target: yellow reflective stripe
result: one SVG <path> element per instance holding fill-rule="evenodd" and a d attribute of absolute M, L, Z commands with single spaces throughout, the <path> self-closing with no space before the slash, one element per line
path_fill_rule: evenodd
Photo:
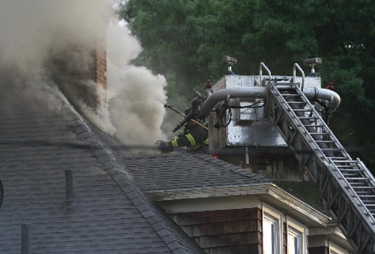
<path fill-rule="evenodd" d="M 203 144 L 208 145 L 209 143 L 209 138 L 208 138 L 202 142 Z"/>
<path fill-rule="evenodd" d="M 178 147 L 178 144 L 176 139 L 173 139 L 171 142 L 173 147 L 176 148 Z"/>
<path fill-rule="evenodd" d="M 190 134 L 187 134 L 186 136 L 190 142 L 191 144 L 191 146 L 195 146 L 196 145 L 194 137 Z"/>

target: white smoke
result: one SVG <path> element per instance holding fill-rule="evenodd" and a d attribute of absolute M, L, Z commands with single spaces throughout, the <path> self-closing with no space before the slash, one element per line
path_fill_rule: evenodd
<path fill-rule="evenodd" d="M 126 30 L 113 23 L 108 27 L 108 57 L 108 90 L 104 91 L 96 84 L 87 78 L 92 62 L 91 52 L 95 49 L 98 34 L 105 33 L 106 24 L 112 15 L 113 0 L 0 0 L 0 73 L 7 73 L 6 77 L 17 85 L 22 83 L 22 88 L 18 92 L 34 93 L 37 99 L 43 100 L 47 107 L 56 107 L 56 97 L 49 95 L 54 89 L 55 84 L 65 93 L 69 100 L 95 124 L 105 132 L 116 135 L 120 139 L 129 144 L 141 144 L 146 145 L 153 144 L 156 140 L 164 137 L 160 130 L 160 126 L 165 113 L 163 106 L 166 100 L 166 95 L 164 90 L 165 80 L 163 76 L 152 74 L 149 70 L 129 65 L 129 60 L 134 59 L 141 51 L 140 45 Z M 78 90 L 92 93 L 107 98 L 107 103 L 97 111 L 91 108 L 89 101 L 76 95 Z M 1 80 L 0 85 L 7 83 Z"/>
<path fill-rule="evenodd" d="M 29 73 L 31 71 L 42 71 L 43 63 L 49 56 L 51 49 L 62 49 L 71 44 L 82 45 L 89 47 L 93 47 L 95 42 L 94 37 L 98 32 L 98 27 L 101 27 L 101 23 L 108 14 L 108 6 L 104 3 L 107 1 L 94 0 L 10 0 L 12 1 L 2 0 L 0 3 L 0 51 L 1 61 L 14 65 Z"/>
<path fill-rule="evenodd" d="M 141 51 L 141 47 L 135 38 L 131 36 L 126 27 L 122 27 L 115 23 L 110 23 L 108 30 L 107 52 L 108 56 L 108 89 L 111 93 L 111 97 L 109 101 L 109 111 L 111 115 L 113 123 L 117 130 L 116 134 L 118 138 L 127 144 L 132 144 L 149 145 L 154 144 L 156 140 L 165 138 L 165 136 L 161 131 L 161 126 L 165 113 L 164 105 L 167 99 L 165 89 L 166 81 L 164 77 L 160 75 L 154 75 L 146 68 L 129 65 L 129 61 L 135 58 Z"/>

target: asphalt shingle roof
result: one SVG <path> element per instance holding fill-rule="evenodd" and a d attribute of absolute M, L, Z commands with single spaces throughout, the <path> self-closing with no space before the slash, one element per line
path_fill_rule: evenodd
<path fill-rule="evenodd" d="M 105 134 L 89 123 L 67 103 L 63 96 L 57 96 L 47 92 L 45 101 L 40 95 L 34 96 L 32 90 L 18 88 L 18 84 L 10 84 L 7 88 L 0 79 L 0 167 L 0 176 L 4 189 L 4 199 L 0 212 L 0 253 L 21 253 L 21 224 L 29 225 L 29 243 L 30 253 L 202 253 L 201 248 L 190 238 L 161 210 L 152 203 L 144 194 L 149 192 L 212 188 L 269 183 L 268 179 L 233 165 L 211 157 L 207 154 L 176 152 L 169 154 L 159 154 L 138 156 L 129 153 L 116 139 Z M 65 170 L 71 170 L 73 174 L 75 208 L 67 210 L 65 204 Z M 24 89 L 33 94 L 20 93 Z"/>
<path fill-rule="evenodd" d="M 127 168 L 134 178 L 136 183 L 139 184 L 144 191 L 160 191 L 183 190 L 202 188 L 217 188 L 240 185 L 241 186 L 271 182 L 267 178 L 251 172 L 234 165 L 212 157 L 206 154 L 183 152 L 177 152 L 171 154 L 153 155 L 134 157 L 125 157 L 123 161 Z"/>
<path fill-rule="evenodd" d="M 98 136 L 93 133 L 87 123 L 70 107 L 61 100 L 57 100 L 51 110 L 45 105 L 37 103 L 33 97 L 23 96 L 4 90 L 0 96 L 0 175 L 4 188 L 4 201 L 0 210 L 0 253 L 21 253 L 21 224 L 29 225 L 29 243 L 30 253 L 202 253 L 201 249 L 163 212 L 153 205 L 133 183 L 124 166 L 115 159 L 110 152 L 105 149 Z M 69 211 L 65 207 L 65 170 L 73 170 L 75 207 Z"/>

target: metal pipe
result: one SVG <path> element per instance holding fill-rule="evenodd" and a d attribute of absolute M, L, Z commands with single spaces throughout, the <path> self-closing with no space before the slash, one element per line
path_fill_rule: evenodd
<path fill-rule="evenodd" d="M 206 96 L 206 98 L 207 98 L 212 95 L 213 91 L 212 92 L 212 88 L 206 88 L 204 91 L 204 92 Z"/>
<path fill-rule="evenodd" d="M 308 99 L 320 99 L 328 101 L 329 114 L 333 112 L 337 109 L 341 102 L 341 99 L 339 95 L 335 92 L 331 90 L 327 89 L 310 88 L 306 88 L 303 92 Z"/>
<path fill-rule="evenodd" d="M 26 224 L 22 224 L 21 229 L 21 254 L 29 254 L 29 226 Z"/>
<path fill-rule="evenodd" d="M 255 87 L 240 87 L 224 89 L 218 91 L 214 93 L 206 99 L 206 100 L 202 105 L 200 110 L 198 114 L 198 117 L 202 119 L 206 117 L 210 114 L 211 111 L 218 102 L 228 99 L 243 98 L 266 98 L 267 92 L 267 88 L 265 87 L 253 86 Z"/>
<path fill-rule="evenodd" d="M 197 116 L 202 119 L 208 116 L 215 105 L 219 102 L 227 99 L 244 98 L 267 98 L 268 88 L 264 87 L 256 86 L 251 87 L 239 87 L 224 89 L 218 91 L 209 96 L 206 100 L 202 105 L 200 110 Z M 339 95 L 335 92 L 331 90 L 327 89 L 307 88 L 303 92 L 307 98 L 312 99 L 320 99 L 328 101 L 328 106 L 330 110 L 330 113 L 334 112 L 340 104 L 341 100 Z"/>
<path fill-rule="evenodd" d="M 72 170 L 65 170 L 66 189 L 66 195 L 65 206 L 66 210 L 69 210 L 75 207 L 74 195 L 73 186 L 73 177 Z"/>

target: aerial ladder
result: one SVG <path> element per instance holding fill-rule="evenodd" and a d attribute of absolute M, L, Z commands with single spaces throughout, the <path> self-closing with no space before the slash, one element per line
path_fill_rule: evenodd
<path fill-rule="evenodd" d="M 269 117 L 278 127 L 283 137 L 299 162 L 307 171 L 319 189 L 321 199 L 324 206 L 328 209 L 338 225 L 357 253 L 375 253 L 375 178 L 360 159 L 353 160 L 314 107 L 303 93 L 304 74 L 296 63 L 294 69 L 298 68 L 303 74 L 302 83 L 288 82 L 268 81 L 269 93 L 267 103 L 267 112 Z"/>
<path fill-rule="evenodd" d="M 303 71 L 297 63 L 293 65 L 293 78 L 289 80 L 272 77 L 271 73 L 265 64 L 261 63 L 259 67 L 260 76 L 248 77 L 236 76 L 233 80 L 239 80 L 239 87 L 221 88 L 215 92 L 210 89 L 205 89 L 206 99 L 198 103 L 192 103 L 190 115 L 194 115 L 201 119 L 212 115 L 212 109 L 223 101 L 230 103 L 236 100 L 251 100 L 264 103 L 264 117 L 273 124 L 277 126 L 282 137 L 288 147 L 318 187 L 322 204 L 331 214 L 336 223 L 352 246 L 356 253 L 375 254 L 375 178 L 360 159 L 353 159 L 335 136 L 313 104 L 310 102 L 311 96 L 308 91 L 304 91 L 305 75 Z M 252 84 L 245 88 L 243 82 L 247 82 L 245 78 L 250 78 Z M 263 78 L 263 68 L 268 72 L 268 78 Z M 228 142 L 229 135 L 220 135 Z M 297 70 L 301 72 L 302 77 L 296 77 Z M 243 133 L 235 134 L 235 138 L 242 137 Z M 184 123 L 190 119 L 186 116 Z M 209 124 L 209 129 L 216 129 L 213 127 Z M 227 76 L 227 81 L 230 82 L 231 78 Z M 262 129 L 268 125 L 260 125 Z M 260 80 L 253 82 L 252 78 Z M 233 125 L 234 131 L 239 131 Z M 216 130 L 222 134 L 225 132 Z M 252 129 L 240 128 L 253 131 Z"/>

